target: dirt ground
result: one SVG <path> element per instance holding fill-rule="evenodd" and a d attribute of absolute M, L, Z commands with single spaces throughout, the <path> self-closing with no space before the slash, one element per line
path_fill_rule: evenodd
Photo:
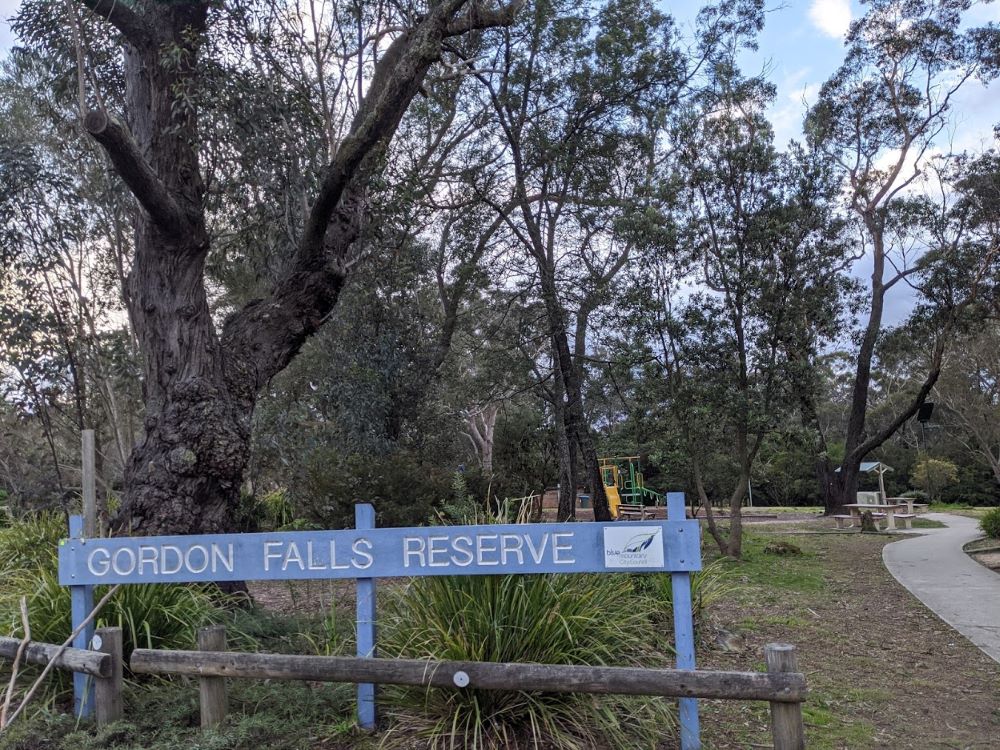
<path fill-rule="evenodd" d="M 700 667 L 745 670 L 763 669 L 763 646 L 769 642 L 788 642 L 797 646 L 799 669 L 806 673 L 812 694 L 804 708 L 808 747 L 834 749 L 883 748 L 925 750 L 936 748 L 1000 748 L 1000 666 L 931 613 L 891 577 L 881 561 L 881 548 L 894 539 L 884 536 L 815 534 L 780 536 L 799 545 L 806 554 L 801 558 L 773 558 L 771 575 L 758 571 L 759 561 L 747 562 L 745 574 L 734 564 L 743 591 L 717 604 L 712 615 L 715 625 L 743 635 L 745 646 L 735 653 L 708 647 L 701 656 Z M 703 729 L 707 748 L 769 748 L 767 709 L 762 705 L 704 701 Z"/>

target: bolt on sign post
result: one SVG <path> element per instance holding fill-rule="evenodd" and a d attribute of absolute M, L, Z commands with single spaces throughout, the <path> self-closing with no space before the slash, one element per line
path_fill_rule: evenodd
<path fill-rule="evenodd" d="M 573 573 L 671 572 L 677 669 L 695 670 L 690 573 L 701 569 L 699 522 L 686 519 L 683 493 L 668 493 L 668 520 L 594 523 L 514 524 L 405 528 L 375 528 L 374 508 L 364 503 L 356 506 L 356 528 L 347 530 L 94 539 L 82 538 L 80 522 L 71 520 L 71 536 L 59 549 L 59 581 L 76 593 L 97 584 L 171 583 L 311 579 L 354 579 L 357 583 L 357 656 L 374 658 L 376 647 L 376 579 L 390 577 Z M 695 698 L 680 698 L 681 750 L 700 749 L 697 703 Z M 358 723 L 371 730 L 375 725 L 374 685 L 364 684 L 358 688 Z M 89 612 L 73 607 L 74 627 Z M 87 698 L 78 691 L 77 700 L 84 706 Z"/>

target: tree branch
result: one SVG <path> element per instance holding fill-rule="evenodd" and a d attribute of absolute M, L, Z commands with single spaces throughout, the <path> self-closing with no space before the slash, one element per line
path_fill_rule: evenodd
<path fill-rule="evenodd" d="M 268 298 L 253 301 L 226 322 L 221 336 L 227 362 L 227 379 L 235 395 L 249 399 L 289 363 L 307 339 L 320 327 L 335 305 L 350 266 L 349 253 L 368 216 L 367 193 L 372 177 L 380 170 L 380 160 L 413 98 L 417 95 L 429 68 L 439 59 L 448 27 L 468 0 L 442 0 L 411 29 L 403 32 L 392 42 L 376 66 L 367 95 L 352 122 L 349 131 L 322 176 L 319 191 L 305 222 L 301 240 L 287 271 Z"/>
<path fill-rule="evenodd" d="M 455 36 L 474 30 L 481 30 L 494 27 L 512 25 L 518 11 L 525 5 L 525 0 L 513 0 L 513 2 L 495 9 L 488 9 L 483 7 L 477 2 L 472 3 L 464 17 L 456 19 L 449 24 L 445 32 L 446 37 Z"/>
<path fill-rule="evenodd" d="M 120 176 L 162 232 L 170 236 L 186 235 L 192 226 L 191 218 L 180 207 L 140 152 L 137 145 L 126 127 L 105 112 L 89 111 L 84 119 L 84 128 L 104 149 Z"/>
<path fill-rule="evenodd" d="M 94 13 L 110 23 L 118 29 L 128 41 L 137 46 L 144 46 L 150 42 L 150 36 L 149 31 L 141 16 L 132 10 L 121 0 L 77 0 Z"/>

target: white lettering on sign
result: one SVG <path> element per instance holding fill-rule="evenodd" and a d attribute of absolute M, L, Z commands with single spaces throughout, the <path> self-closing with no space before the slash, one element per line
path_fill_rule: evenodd
<path fill-rule="evenodd" d="M 522 553 L 523 539 L 522 535 L 512 534 L 502 534 L 500 543 L 501 551 L 501 561 L 503 565 L 507 565 L 507 558 L 509 553 L 512 557 L 516 555 L 518 565 L 523 565 L 523 557 Z"/>
<path fill-rule="evenodd" d="M 371 567 L 374 561 L 373 555 L 371 553 L 373 546 L 369 540 L 363 538 L 355 540 L 352 546 L 352 551 L 355 556 L 353 562 L 356 568 L 363 570 Z"/>
<path fill-rule="evenodd" d="M 616 550 L 607 544 L 619 531 L 606 538 L 603 551 L 599 539 L 582 544 L 580 539 L 591 540 L 595 533 L 557 526 L 503 526 L 391 530 L 359 530 L 356 534 L 341 531 L 316 533 L 203 537 L 140 538 L 133 541 L 109 540 L 78 548 L 80 574 L 89 576 L 93 583 L 124 579 L 137 583 L 156 580 L 231 580 L 242 575 L 247 579 L 268 578 L 384 577 L 388 575 L 444 575 L 475 572 L 486 574 L 576 570 L 582 565 L 593 567 L 593 558 L 616 558 L 605 568 L 623 565 L 626 556 L 631 567 L 646 567 L 657 560 L 640 561 L 658 552 L 655 545 L 647 556 L 641 540 L 631 541 L 632 532 L 644 531 L 644 527 L 627 527 L 630 538 L 622 540 L 623 550 Z"/>
<path fill-rule="evenodd" d="M 164 545 L 160 550 L 160 563 L 161 573 L 165 575 L 172 575 L 180 572 L 183 566 L 183 556 L 180 549 L 173 545 Z M 172 554 L 176 565 L 168 567 L 168 556 Z"/>
<path fill-rule="evenodd" d="M 409 568 L 411 565 L 411 558 L 416 557 L 418 561 L 418 567 L 425 567 L 426 563 L 425 554 L 426 541 L 420 537 L 406 537 L 404 540 L 404 567 Z"/>
<path fill-rule="evenodd" d="M 535 564 L 574 565 L 578 560 L 572 555 L 574 532 L 549 533 L 521 533 L 506 532 L 502 533 L 459 534 L 453 537 L 441 534 L 425 536 L 407 536 L 402 539 L 403 568 L 465 568 L 474 565 L 478 567 L 502 567 L 514 570 Z"/>
<path fill-rule="evenodd" d="M 112 572 L 118 576 L 142 576 L 154 577 L 182 573 L 200 574 L 209 571 L 214 574 L 222 571 L 233 572 L 235 565 L 233 544 L 220 545 L 213 542 L 210 546 L 195 544 L 183 551 L 175 545 L 139 545 L 138 551 L 125 547 L 111 551 L 99 547 L 90 552 L 86 559 L 87 569 L 93 576 L 105 576 Z"/>
<path fill-rule="evenodd" d="M 267 541 L 263 543 L 263 565 L 265 573 L 278 568 L 283 572 L 307 571 L 364 570 L 372 566 L 374 562 L 372 541 L 363 538 L 352 541 L 349 558 L 343 545 L 338 549 L 336 540 L 331 539 L 326 545 L 309 541 L 305 542 L 304 548 L 295 542 Z"/>
<path fill-rule="evenodd" d="M 576 562 L 575 558 L 563 557 L 561 553 L 572 551 L 572 544 L 561 544 L 559 540 L 564 539 L 572 540 L 573 533 L 555 533 L 553 536 L 553 562 L 557 564 L 573 564 Z"/>
<path fill-rule="evenodd" d="M 452 558 L 453 564 L 459 567 L 466 567 L 472 564 L 474 560 L 473 549 L 473 541 L 471 537 L 464 535 L 456 536 L 452 541 L 452 547 L 454 551 Z"/>

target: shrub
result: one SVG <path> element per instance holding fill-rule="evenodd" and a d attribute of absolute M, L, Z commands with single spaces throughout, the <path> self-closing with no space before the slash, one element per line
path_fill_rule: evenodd
<path fill-rule="evenodd" d="M 666 654 L 649 646 L 653 630 L 648 600 L 635 591 L 628 576 L 537 575 L 423 578 L 415 580 L 389 602 L 380 648 L 385 655 L 443 660 L 602 665 L 667 666 Z M 549 747 L 565 750 L 596 747 L 629 748 L 653 745 L 665 726 L 672 725 L 672 707 L 662 699 L 609 696 L 598 699 L 585 694 L 550 694 L 509 691 L 401 689 L 392 692 L 393 701 L 389 711 L 397 720 L 386 741 L 404 746 L 418 736 L 434 748 L 470 748 Z"/>
<path fill-rule="evenodd" d="M 912 483 L 927 493 L 931 502 L 939 501 L 942 490 L 946 487 L 958 481 L 958 469 L 956 465 L 949 461 L 925 457 L 915 464 L 911 477 Z"/>
<path fill-rule="evenodd" d="M 987 511 L 980 520 L 979 526 L 984 533 L 990 538 L 1000 539 L 1000 507 L 994 507 Z"/>
<path fill-rule="evenodd" d="M 55 564 L 59 541 L 68 535 L 68 527 L 65 515 L 53 511 L 31 514 L 12 522 L 9 526 L 0 529 L 0 585 L 5 585 L 11 575 L 23 570 L 31 570 Z"/>

